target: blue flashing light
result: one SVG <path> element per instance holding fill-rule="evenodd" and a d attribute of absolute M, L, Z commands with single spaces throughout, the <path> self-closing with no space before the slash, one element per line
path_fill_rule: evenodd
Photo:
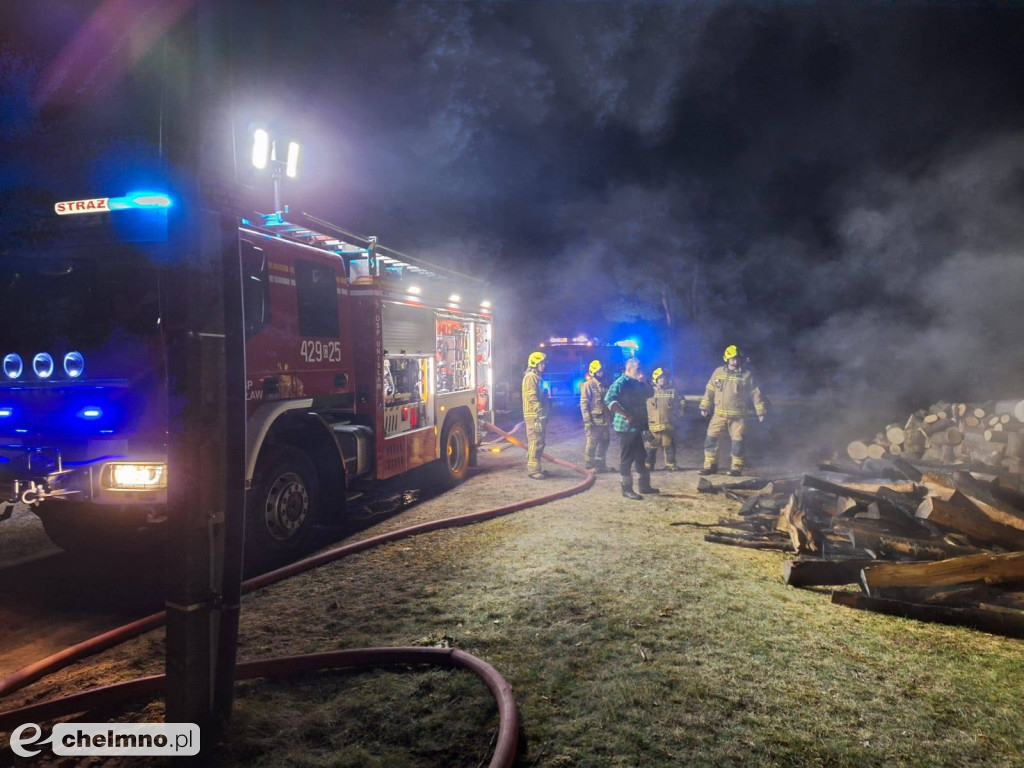
<path fill-rule="evenodd" d="M 277 212 L 263 215 L 263 225 L 268 227 L 283 226 L 285 223 L 281 212 Z"/>
<path fill-rule="evenodd" d="M 52 357 L 46 352 L 40 352 L 35 355 L 33 359 L 33 370 L 38 378 L 43 379 L 47 379 L 52 375 L 54 368 L 54 362 Z"/>
<path fill-rule="evenodd" d="M 22 375 L 24 367 L 21 357 L 15 353 L 9 353 L 3 357 L 3 369 L 5 376 L 9 379 L 17 379 Z"/>
<path fill-rule="evenodd" d="M 111 211 L 122 210 L 155 208 L 159 209 L 172 207 L 173 203 L 170 197 L 164 193 L 149 191 L 136 191 L 122 197 L 108 198 L 108 207 Z"/>
<path fill-rule="evenodd" d="M 100 434 L 113 434 L 115 430 L 111 429 L 104 429 L 99 431 Z"/>
<path fill-rule="evenodd" d="M 96 406 L 87 406 L 78 411 L 77 416 L 82 419 L 89 420 L 95 420 L 100 418 L 103 414 L 103 410 Z"/>
<path fill-rule="evenodd" d="M 241 221 L 242 225 L 247 226 L 251 226 L 251 222 L 249 219 L 245 218 L 241 218 Z"/>
<path fill-rule="evenodd" d="M 21 434 L 27 434 L 28 430 L 26 429 L 15 429 L 15 432 Z"/>
<path fill-rule="evenodd" d="M 69 378 L 79 378 L 84 371 L 84 356 L 80 353 L 76 351 L 72 351 L 65 354 L 63 361 L 64 371 Z"/>
<path fill-rule="evenodd" d="M 10 418 L 13 414 L 13 409 L 9 407 L 0 407 L 0 418 Z"/>

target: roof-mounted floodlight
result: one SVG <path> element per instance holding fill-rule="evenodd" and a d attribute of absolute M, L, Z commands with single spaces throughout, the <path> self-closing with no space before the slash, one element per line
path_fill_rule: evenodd
<path fill-rule="evenodd" d="M 266 168 L 269 159 L 270 151 L 270 137 L 268 132 L 264 129 L 258 127 L 253 134 L 252 163 L 254 167 L 261 170 Z"/>
<path fill-rule="evenodd" d="M 253 141 L 252 164 L 258 170 L 270 169 L 273 186 L 274 198 L 274 212 L 281 212 L 286 209 L 281 204 L 281 188 L 284 176 L 293 179 L 297 176 L 299 153 L 299 144 L 295 142 L 289 142 L 287 147 L 286 158 L 282 160 L 279 148 L 279 141 L 272 137 L 268 130 L 256 127 L 253 131 Z"/>
<path fill-rule="evenodd" d="M 407 289 L 407 293 L 411 295 L 417 296 L 421 294 L 421 289 L 417 286 L 411 286 Z"/>
<path fill-rule="evenodd" d="M 449 296 L 448 301 L 454 303 L 458 303 L 462 300 L 461 299 L 460 295 L 454 293 Z"/>
<path fill-rule="evenodd" d="M 480 305 L 482 309 L 490 309 L 492 305 L 490 301 L 488 300 L 483 300 Z"/>

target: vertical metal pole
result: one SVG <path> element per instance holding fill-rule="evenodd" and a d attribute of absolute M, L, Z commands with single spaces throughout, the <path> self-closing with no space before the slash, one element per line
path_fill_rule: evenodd
<path fill-rule="evenodd" d="M 283 176 L 282 166 L 274 160 L 272 160 L 272 175 L 273 185 L 274 207 L 274 213 L 279 213 L 283 212 L 281 197 L 281 191 Z"/>
<path fill-rule="evenodd" d="M 169 535 L 166 558 L 167 652 L 167 722 L 196 722 L 214 737 L 230 715 L 241 575 L 241 552 L 244 488 L 244 339 L 242 330 L 237 221 L 230 201 L 234 178 L 234 148 L 231 141 L 230 88 L 230 3 L 226 0 L 206 0 L 178 28 L 180 60 L 165 77 L 179 77 L 167 127 L 168 162 L 179 179 L 179 204 L 172 209 L 173 264 L 169 264 L 162 291 L 164 332 L 167 343 L 168 391 Z"/>

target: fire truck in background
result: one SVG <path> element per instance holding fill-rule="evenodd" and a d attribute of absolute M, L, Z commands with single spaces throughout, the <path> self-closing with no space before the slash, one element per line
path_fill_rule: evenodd
<path fill-rule="evenodd" d="M 581 386 L 586 376 L 590 362 L 595 359 L 599 359 L 607 372 L 606 381 L 610 382 L 623 367 L 626 359 L 636 355 L 637 344 L 629 339 L 612 343 L 603 343 L 599 339 L 580 335 L 572 337 L 552 337 L 538 344 L 538 348 L 547 354 L 545 378 L 552 399 L 568 401 L 574 399 L 578 401 Z"/>
<path fill-rule="evenodd" d="M 459 483 L 475 461 L 482 421 L 492 419 L 492 312 L 483 282 L 412 259 L 308 215 L 276 214 L 241 220 L 238 228 L 246 342 L 246 557 L 285 557 L 308 543 L 314 525 L 343 519 L 348 503 L 369 484 L 431 463 L 446 484 Z M 95 550 L 167 520 L 167 429 L 177 405 L 169 402 L 161 323 L 162 265 L 167 262 L 167 195 L 146 193 L 57 204 L 55 213 L 83 221 L 74 234 L 51 242 L 0 252 L 0 299 L 7 317 L 0 330 L 0 518 L 9 517 L 15 502 L 31 505 L 53 542 L 68 550 Z"/>

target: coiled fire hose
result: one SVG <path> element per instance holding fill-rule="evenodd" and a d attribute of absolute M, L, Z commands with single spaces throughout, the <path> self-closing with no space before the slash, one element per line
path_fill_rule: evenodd
<path fill-rule="evenodd" d="M 509 684 L 492 666 L 472 655 L 455 649 L 408 647 L 368 648 L 240 662 L 235 667 L 235 680 L 289 675 L 323 669 L 379 666 L 385 664 L 429 664 L 467 669 L 480 676 L 495 697 L 499 712 L 499 729 L 490 768 L 504 768 L 514 761 L 519 728 L 518 714 Z M 241 590 L 245 594 L 349 555 L 423 533 L 481 522 L 579 493 L 591 487 L 595 481 L 594 475 L 578 465 L 544 454 L 543 459 L 583 474 L 585 479 L 571 487 L 533 498 L 488 510 L 418 524 L 331 549 L 245 581 Z M 44 721 L 130 700 L 163 695 L 166 676 L 154 675 L 72 694 L 0 713 L 0 732 L 9 732 L 22 723 Z M 79 660 L 108 649 L 164 624 L 167 612 L 161 611 L 78 643 L 21 669 L 0 680 L 0 699 Z M 523 443 L 489 422 L 480 422 L 488 429 L 522 448 Z"/>

